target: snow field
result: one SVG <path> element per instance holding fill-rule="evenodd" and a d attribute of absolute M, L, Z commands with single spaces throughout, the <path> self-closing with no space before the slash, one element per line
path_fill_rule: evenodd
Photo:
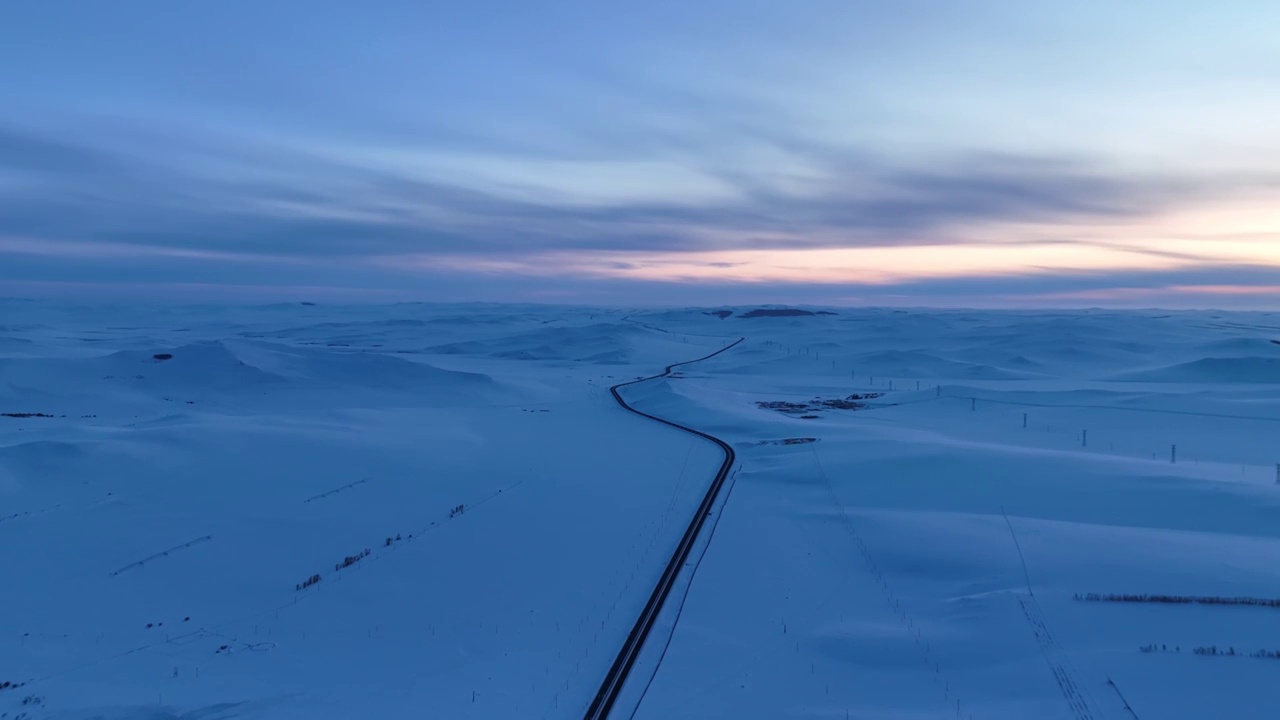
<path fill-rule="evenodd" d="M 709 432 L 735 445 L 740 463 L 629 682 L 617 715 L 641 718 L 1272 718 L 1280 661 L 1246 654 L 1280 647 L 1280 610 L 1249 606 L 1081 601 L 1085 593 L 1280 598 L 1280 503 L 1274 437 L 1280 425 L 1280 322 L 1265 313 L 1036 313 L 840 310 L 836 315 L 719 318 L 702 310 L 631 311 L 513 306 L 271 306 L 255 308 L 86 308 L 0 301 L 0 412 L 51 416 L 0 417 L 0 534 L 9 582 L 0 584 L 0 679 L 27 683 L 0 691 L 0 713 L 57 718 L 580 717 L 720 461 L 714 446 L 618 409 L 606 388 L 747 337 L 733 351 L 624 392 L 639 408 Z M 875 393 L 860 409 L 831 409 L 817 401 Z M 758 406 L 762 401 L 807 403 L 811 419 Z"/>

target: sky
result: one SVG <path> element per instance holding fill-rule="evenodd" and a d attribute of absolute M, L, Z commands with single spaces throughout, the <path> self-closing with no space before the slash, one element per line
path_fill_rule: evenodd
<path fill-rule="evenodd" d="M 1273 0 L 1010 2 L 739 0 L 376 2 L 186 2 L 0 3 L 0 296 L 243 301 L 504 301 L 647 305 L 780 303 L 990 307 L 1202 307 L 1280 309 L 1280 4 Z"/>

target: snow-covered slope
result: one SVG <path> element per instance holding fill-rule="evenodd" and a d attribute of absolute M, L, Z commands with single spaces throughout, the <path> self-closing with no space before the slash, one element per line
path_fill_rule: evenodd
<path fill-rule="evenodd" d="M 251 308 L 91 308 L 0 300 L 0 534 L 8 582 L 0 583 L 0 714 L 33 718 L 580 718 L 720 462 L 714 446 L 618 409 L 606 388 L 747 337 L 729 352 L 624 392 L 640 409 L 709 431 L 734 445 L 741 465 L 624 692 L 618 717 L 655 718 L 1229 718 L 1274 718 L 1276 659 L 1249 654 L 1280 648 L 1280 609 L 1250 604 L 1111 602 L 1111 595 L 1280 599 L 1280 456 L 1273 439 L 1280 427 L 1280 318 L 1263 313 L 941 312 L 864 309 L 813 315 L 735 308 L 651 312 L 522 306 L 270 306 Z"/>

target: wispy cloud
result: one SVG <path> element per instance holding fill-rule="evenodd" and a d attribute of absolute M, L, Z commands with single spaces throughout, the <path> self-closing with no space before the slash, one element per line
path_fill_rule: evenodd
<path fill-rule="evenodd" d="M 785 169 L 762 170 L 758 176 L 723 172 L 714 195 L 689 199 L 679 184 L 665 187 L 665 198 L 650 197 L 664 187 L 662 171 L 602 162 L 578 167 L 574 185 L 611 184 L 616 198 L 606 201 L 563 189 L 539 199 L 521 197 L 539 173 L 565 169 L 556 163 L 507 163 L 522 168 L 520 177 L 491 176 L 473 188 L 423 171 L 397 173 L 383 163 L 361 164 L 359 155 L 345 161 L 280 150 L 225 159 L 245 168 L 261 163 L 264 171 L 227 177 L 195 167 L 9 132 L 0 150 L 0 161 L 22 160 L 19 172 L 44 178 L 40 187 L 0 197 L 0 215 L 9 231 L 35 235 L 74 235 L 78 238 L 159 242 L 218 250 L 232 247 L 265 254 L 439 252 L 488 253 L 603 250 L 632 252 L 855 247 L 963 243 L 985 240 L 993 226 L 1041 225 L 1067 236 L 1076 226 L 1130 221 L 1236 194 L 1280 188 L 1280 173 L 1275 177 L 1161 177 L 1114 170 L 1083 158 L 1042 158 L 976 153 L 918 163 L 812 147 L 790 161 L 808 175 L 803 186 L 793 186 Z M 633 172 L 645 191 L 629 198 L 617 173 Z M 197 145 L 176 155 L 217 154 Z M 114 168 L 110 182 L 103 183 L 102 167 Z M 694 158 L 690 178 L 700 173 Z"/>

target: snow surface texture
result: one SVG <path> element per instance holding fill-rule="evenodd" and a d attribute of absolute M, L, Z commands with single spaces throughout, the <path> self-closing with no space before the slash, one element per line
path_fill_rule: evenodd
<path fill-rule="evenodd" d="M 0 474 L 0 535 L 6 578 L 0 587 L 0 716 L 8 718 L 580 718 L 720 462 L 713 445 L 619 409 L 606 388 L 747 337 L 732 351 L 625 392 L 637 408 L 710 432 L 734 445 L 740 463 L 627 685 L 614 717 L 657 718 L 938 718 L 1043 719 L 1275 718 L 1280 702 L 1280 660 L 1250 654 L 1280 649 L 1280 608 L 1254 605 L 1088 601 L 1087 594 L 1280 599 L 1280 343 L 1280 315 L 1229 313 L 1028 313 L 841 310 L 832 315 L 688 311 L 645 312 L 505 306 L 89 308 L 0 300 Z"/>

